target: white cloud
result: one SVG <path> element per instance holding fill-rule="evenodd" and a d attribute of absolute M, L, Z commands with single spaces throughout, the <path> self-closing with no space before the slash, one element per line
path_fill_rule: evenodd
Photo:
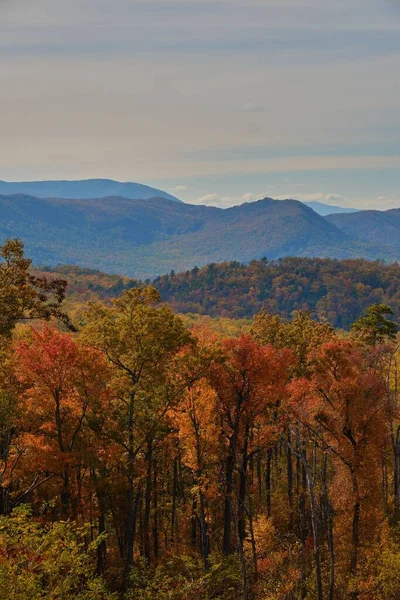
<path fill-rule="evenodd" d="M 231 196 L 214 193 L 205 194 L 193 202 L 195 204 L 220 207 L 224 208 L 232 206 L 240 205 L 244 203 L 253 202 L 270 196 L 270 194 L 264 193 L 255 194 L 252 191 L 239 196 Z M 353 207 L 354 203 L 346 197 L 340 194 L 334 193 L 315 192 L 315 193 L 302 194 L 292 193 L 281 195 L 274 195 L 273 198 L 277 200 L 294 199 L 305 202 L 317 201 L 329 205 L 339 205 L 345 207 Z M 395 204 L 395 200 L 385 200 L 385 203 L 388 207 Z M 381 201 L 384 199 L 381 196 Z"/>
<path fill-rule="evenodd" d="M 367 203 L 367 207 L 369 208 L 371 204 L 375 208 L 382 210 L 387 210 L 393 208 L 398 208 L 400 205 L 400 196 L 378 196 L 375 202 L 374 201 Z"/>
<path fill-rule="evenodd" d="M 268 194 L 256 194 L 249 192 L 241 196 L 226 196 L 215 193 L 205 194 L 207 195 L 202 196 L 195 201 L 194 204 L 213 206 L 224 208 L 232 206 L 240 205 L 244 203 L 253 202 L 265 198 Z"/>
<path fill-rule="evenodd" d="M 250 192 L 245 194 L 244 193 L 243 197 L 242 197 L 245 202 L 250 202 L 254 200 L 254 194 Z"/>
<path fill-rule="evenodd" d="M 186 186 L 182 185 L 178 185 L 173 188 L 174 191 L 184 191 L 188 189 Z"/>
<path fill-rule="evenodd" d="M 296 199 L 305 202 L 319 202 L 330 205 L 338 205 L 346 207 L 351 207 L 351 201 L 346 197 L 340 194 L 334 193 L 325 193 L 321 192 L 311 193 L 292 193 L 284 195 L 280 195 L 275 198 L 281 200 L 289 198 Z"/>
<path fill-rule="evenodd" d="M 261 113 L 265 110 L 263 106 L 251 102 L 243 104 L 242 109 L 243 112 L 257 113 Z"/>

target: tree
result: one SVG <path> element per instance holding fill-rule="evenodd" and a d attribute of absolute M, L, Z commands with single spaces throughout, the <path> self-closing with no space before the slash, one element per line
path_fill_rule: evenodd
<path fill-rule="evenodd" d="M 61 309 L 61 305 L 65 297 L 66 281 L 59 279 L 50 280 L 45 277 L 37 277 L 30 273 L 31 260 L 24 257 L 24 245 L 19 239 L 7 240 L 0 248 L 0 255 L 3 260 L 0 264 L 0 335 L 9 336 L 18 321 L 24 320 L 41 319 L 48 320 L 54 316 L 69 327 L 73 327 L 67 315 Z"/>
<path fill-rule="evenodd" d="M 216 496 L 217 484 L 215 477 L 215 467 L 218 463 L 218 445 L 219 429 L 217 424 L 218 418 L 216 407 L 217 399 L 215 391 L 211 388 L 204 378 L 187 389 L 180 402 L 173 412 L 172 418 L 175 422 L 182 451 L 182 459 L 184 463 L 191 471 L 193 475 L 193 495 L 199 506 L 199 515 L 201 538 L 201 552 L 205 568 L 209 567 L 209 553 L 210 549 L 209 536 L 208 498 Z"/>
<path fill-rule="evenodd" d="M 152 451 L 152 437 L 156 432 L 160 417 L 166 414 L 182 388 L 170 390 L 169 385 L 171 364 L 178 353 L 187 345 L 192 343 L 192 339 L 182 322 L 169 307 L 160 303 L 159 293 L 153 288 L 149 287 L 127 290 L 110 308 L 100 305 L 92 305 L 86 317 L 86 324 L 81 336 L 85 343 L 103 353 L 113 368 L 115 374 L 114 381 L 115 390 L 114 399 L 107 424 L 112 424 L 112 429 L 105 432 L 123 451 L 125 459 L 122 465 L 127 484 L 127 511 L 125 565 L 122 588 L 126 588 L 134 557 L 134 543 L 136 523 L 136 503 L 137 457 Z M 151 467 L 150 457 L 148 453 L 147 457 Z"/>
<path fill-rule="evenodd" d="M 221 347 L 223 354 L 223 361 L 215 364 L 210 376 L 210 381 L 218 396 L 217 411 L 220 415 L 221 427 L 221 441 L 225 456 L 225 477 L 224 532 L 223 549 L 225 554 L 230 554 L 232 550 L 231 536 L 232 510 L 234 499 L 238 501 L 239 544 L 242 544 L 244 536 L 244 508 L 248 459 L 253 450 L 251 446 L 251 431 L 259 420 L 262 424 L 266 438 L 263 443 L 268 444 L 268 435 L 273 413 L 283 395 L 287 379 L 290 353 L 276 351 L 271 347 L 262 347 L 248 335 L 242 335 L 236 339 L 223 340 Z M 234 485 L 234 475 L 237 467 L 240 474 L 240 483 L 238 492 Z M 240 465 L 236 464 L 240 455 Z"/>
<path fill-rule="evenodd" d="M 254 319 L 251 331 L 252 335 L 256 340 L 265 345 L 271 344 L 276 348 L 286 348 L 292 351 L 295 359 L 293 363 L 293 375 L 301 376 L 306 375 L 311 366 L 313 351 L 318 348 L 325 342 L 329 341 L 334 335 L 334 331 L 331 325 L 326 322 L 319 322 L 312 319 L 309 313 L 302 311 L 298 311 L 294 313 L 291 320 L 286 320 L 282 319 L 276 315 L 271 315 L 264 311 L 257 315 Z"/>
<path fill-rule="evenodd" d="M 375 353 L 365 353 L 348 340 L 340 340 L 325 343 L 314 353 L 314 373 L 310 379 L 299 379 L 291 384 L 292 398 L 295 413 L 300 422 L 308 426 L 317 437 L 322 449 L 330 453 L 334 466 L 334 475 L 332 485 L 332 494 L 342 514 L 342 544 L 347 537 L 346 533 L 351 530 L 349 572 L 352 577 L 356 577 L 358 569 L 361 534 L 373 535 L 373 521 L 371 517 L 372 510 L 379 510 L 379 480 L 382 450 L 387 443 L 386 419 L 388 410 L 384 382 L 377 367 Z M 369 513 L 368 525 L 362 512 Z M 357 596 L 355 591 L 351 597 Z"/>
<path fill-rule="evenodd" d="M 84 443 L 84 432 L 87 417 L 92 403 L 96 402 L 104 393 L 104 378 L 107 371 L 107 365 L 99 352 L 84 347 L 67 333 L 63 333 L 45 326 L 41 331 L 31 329 L 29 336 L 16 344 L 15 349 L 17 379 L 24 387 L 25 406 L 26 460 L 35 452 L 36 460 L 41 455 L 41 460 L 36 462 L 39 469 L 35 475 L 37 487 L 51 477 L 61 481 L 59 491 L 62 513 L 66 517 L 76 513 L 79 499 L 78 491 L 81 486 L 80 476 L 83 458 L 88 451 Z M 73 491 L 73 477 L 75 482 L 75 495 Z"/>
<path fill-rule="evenodd" d="M 392 316 L 393 312 L 391 308 L 384 304 L 375 304 L 366 309 L 363 315 L 356 320 L 351 326 L 351 331 L 359 337 L 364 342 L 372 346 L 383 343 L 387 341 L 394 341 L 397 335 L 398 325 L 394 322 L 386 318 L 386 316 Z"/>

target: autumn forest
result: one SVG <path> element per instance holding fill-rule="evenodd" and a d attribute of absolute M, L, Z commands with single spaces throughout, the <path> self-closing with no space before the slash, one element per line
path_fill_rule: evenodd
<path fill-rule="evenodd" d="M 0 294 L 0 597 L 5 600 L 167 600 L 380 600 L 400 598 L 400 371 L 394 308 L 383 303 L 371 303 L 346 331 L 302 309 L 285 316 L 271 309 L 272 301 L 253 316 L 247 327 L 210 327 L 205 320 L 186 320 L 160 299 L 160 292 L 149 284 L 133 286 L 111 302 L 91 301 L 75 313 L 64 308 L 67 282 L 33 270 L 20 241 L 11 239 L 1 247 Z"/>

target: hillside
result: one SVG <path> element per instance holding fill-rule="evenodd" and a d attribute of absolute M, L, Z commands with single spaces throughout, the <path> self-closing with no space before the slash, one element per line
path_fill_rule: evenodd
<path fill-rule="evenodd" d="M 38 198 L 22 194 L 11 196 L 0 196 L 0 241 L 17 235 L 25 242 L 26 250 L 36 264 L 54 265 L 68 263 L 141 278 L 149 278 L 172 270 L 181 271 L 213 262 L 236 260 L 244 262 L 266 256 L 270 259 L 292 256 L 313 256 L 341 258 L 355 257 L 396 259 L 400 254 L 383 247 L 352 239 L 349 235 L 302 203 L 293 200 L 279 201 L 266 199 L 225 209 L 179 203 L 163 198 L 153 198 L 144 200 L 109 197 L 97 199 L 60 199 Z"/>
<path fill-rule="evenodd" d="M 383 241 L 397 252 L 400 252 L 400 209 L 392 209 L 387 211 L 379 211 L 375 210 L 363 211 L 356 214 L 331 214 L 326 219 L 347 234 L 366 242 L 375 244 L 379 244 Z"/>
<path fill-rule="evenodd" d="M 326 319 L 336 327 L 347 328 L 370 304 L 385 302 L 393 308 L 396 320 L 400 321 L 400 265 L 394 263 L 390 265 L 362 260 L 341 260 L 298 258 L 286 258 L 275 262 L 253 261 L 246 265 L 235 262 L 208 265 L 200 269 L 196 268 L 183 273 L 164 275 L 155 279 L 153 283 L 159 290 L 164 300 L 169 302 L 178 312 L 235 318 L 251 317 L 264 308 L 269 312 L 289 318 L 294 310 L 307 310 L 320 319 Z M 98 299 L 108 302 L 125 290 L 140 284 L 135 280 L 77 267 L 65 266 L 45 273 L 61 276 L 68 281 L 68 304 Z"/>
<path fill-rule="evenodd" d="M 12 182 L 0 181 L 0 194 L 8 195 L 19 194 L 24 194 L 42 198 L 54 197 L 66 199 L 82 199 L 97 198 L 109 196 L 122 196 L 129 199 L 147 199 L 153 197 L 161 197 L 178 202 L 182 202 L 179 199 L 165 192 L 142 184 L 130 182 L 122 182 L 106 179 L 88 179 L 73 181 L 64 180 L 54 181 L 38 181 Z"/>

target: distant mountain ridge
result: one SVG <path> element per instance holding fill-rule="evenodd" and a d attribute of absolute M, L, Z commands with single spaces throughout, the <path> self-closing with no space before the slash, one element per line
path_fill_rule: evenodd
<path fill-rule="evenodd" d="M 302 202 L 307 206 L 311 208 L 316 212 L 322 216 L 326 216 L 332 214 L 341 213 L 345 213 L 350 214 L 359 212 L 359 210 L 354 208 L 346 208 L 341 206 L 335 205 L 330 205 L 317 201 L 311 201 L 309 202 Z"/>
<path fill-rule="evenodd" d="M 373 243 L 384 243 L 393 248 L 396 252 L 400 253 L 400 208 L 385 211 L 371 210 L 362 211 L 356 214 L 344 214 L 328 215 L 327 220 L 339 228 L 345 233 L 354 237 L 362 241 Z"/>
<path fill-rule="evenodd" d="M 27 255 L 32 257 L 36 264 L 53 266 L 67 263 L 144 279 L 153 277 L 171 271 L 182 271 L 211 263 L 235 260 L 246 262 L 266 256 L 270 260 L 290 256 L 309 257 L 385 259 L 390 261 L 400 259 L 400 248 L 389 245 L 389 241 L 383 238 L 374 242 L 352 236 L 350 229 L 343 230 L 330 218 L 324 218 L 300 202 L 293 200 L 279 201 L 270 198 L 225 209 L 180 203 L 163 197 L 145 199 L 129 199 L 119 196 L 85 199 L 40 198 L 22 194 L 11 196 L 0 195 L 0 240 L 18 236 L 25 242 Z"/>
<path fill-rule="evenodd" d="M 46 198 L 53 197 L 65 199 L 83 199 L 98 198 L 110 196 L 121 196 L 130 199 L 146 199 L 157 196 L 178 202 L 182 202 L 179 199 L 161 190 L 137 183 L 129 182 L 120 182 L 108 179 L 88 179 L 84 180 L 65 180 L 43 181 L 10 182 L 0 181 L 0 194 L 8 195 L 19 194 L 24 194 L 42 198 Z"/>

